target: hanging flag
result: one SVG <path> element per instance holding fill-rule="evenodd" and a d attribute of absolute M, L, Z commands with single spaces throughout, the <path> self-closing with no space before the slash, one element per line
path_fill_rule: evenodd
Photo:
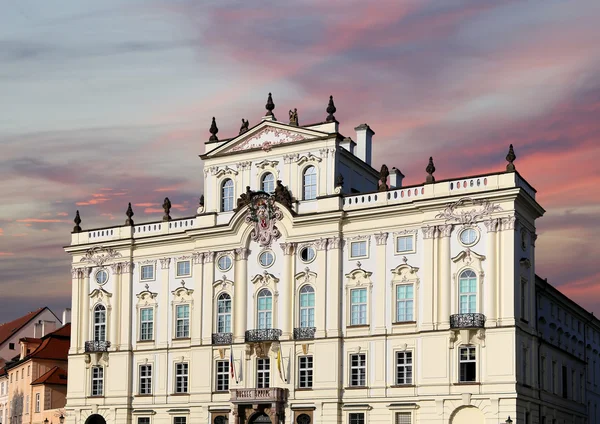
<path fill-rule="evenodd" d="M 281 379 L 285 381 L 286 381 L 283 375 L 281 364 L 281 347 L 280 347 L 277 353 L 277 366 L 279 373 Z"/>
<path fill-rule="evenodd" d="M 234 362 L 233 349 L 231 345 L 230 350 L 230 365 L 229 363 L 230 368 L 230 372 L 231 378 L 235 378 L 235 367 Z"/>

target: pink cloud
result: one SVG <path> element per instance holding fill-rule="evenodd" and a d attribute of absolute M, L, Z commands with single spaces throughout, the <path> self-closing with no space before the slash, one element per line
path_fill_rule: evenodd
<path fill-rule="evenodd" d="M 146 208 L 145 210 L 144 208 L 144 213 L 151 214 L 160 213 L 164 213 L 164 211 L 163 209 L 151 208 Z"/>
<path fill-rule="evenodd" d="M 55 215 L 59 216 L 68 216 L 68 213 L 66 212 L 60 212 Z"/>
<path fill-rule="evenodd" d="M 67 222 L 67 221 L 59 219 L 47 219 L 29 218 L 25 218 L 27 219 L 22 219 L 16 220 L 16 222 L 29 223 L 52 223 Z"/>
<path fill-rule="evenodd" d="M 14 256 L 14 253 L 10 252 L 1 252 L 0 250 L 0 257 L 9 256 Z"/>
<path fill-rule="evenodd" d="M 4 231 L 1 227 L 0 229 L 0 235 L 1 237 L 4 233 Z"/>
<path fill-rule="evenodd" d="M 142 207 L 151 207 L 160 205 L 157 203 L 151 203 L 148 202 L 144 203 L 137 203 L 133 204 L 133 206 Z"/>

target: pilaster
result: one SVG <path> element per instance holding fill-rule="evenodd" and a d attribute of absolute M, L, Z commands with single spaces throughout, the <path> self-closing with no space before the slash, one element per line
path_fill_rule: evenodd
<path fill-rule="evenodd" d="M 164 348 L 168 346 L 169 313 L 170 309 L 169 271 L 170 268 L 171 258 L 161 258 L 159 261 L 161 265 L 160 278 L 159 280 L 161 289 L 159 295 L 158 307 L 159 313 L 158 312 L 159 319 L 156 326 L 158 331 L 156 337 L 158 342 L 157 345 L 158 348 Z"/>
<path fill-rule="evenodd" d="M 89 321 L 91 312 L 90 311 L 90 279 L 91 267 L 86 267 L 81 269 L 83 274 L 83 286 L 81 292 L 81 320 L 82 324 L 81 329 L 81 335 L 80 339 L 82 345 L 87 341 L 91 340 L 90 336 L 90 332 Z"/>
<path fill-rule="evenodd" d="M 498 281 L 512 282 L 512 284 L 498 284 L 500 303 L 500 313 L 498 320 L 498 325 L 513 325 L 515 321 L 515 285 L 520 284 L 519 271 L 516 262 L 514 251 L 515 247 L 515 217 L 511 216 L 506 218 L 501 218 L 501 230 L 499 234 L 500 241 L 499 250 L 499 260 L 498 265 L 499 273 L 499 277 Z"/>
<path fill-rule="evenodd" d="M 115 301 L 114 306 L 115 309 L 121 308 L 120 321 L 123 326 L 120 332 L 120 344 L 119 349 L 124 350 L 132 350 L 132 300 L 133 270 L 134 264 L 131 262 L 127 262 L 120 264 L 122 265 L 121 272 L 123 274 L 120 282 L 122 297 L 118 305 Z"/>
<path fill-rule="evenodd" d="M 486 318 L 486 326 L 496 326 L 497 322 L 497 313 L 496 309 L 498 298 L 497 277 L 496 279 L 497 271 L 497 232 L 500 226 L 500 219 L 491 219 L 484 222 L 487 230 L 486 255 L 486 266 L 485 275 L 486 273 L 485 285 L 483 289 L 483 294 L 485 298 L 484 311 Z"/>
<path fill-rule="evenodd" d="M 328 291 L 327 298 L 334 301 L 328 302 L 327 319 L 327 337 L 339 337 L 341 334 L 341 317 L 340 302 L 334 300 L 339 299 L 344 299 L 341 287 L 341 271 L 342 239 L 336 236 L 327 240 L 328 255 L 327 280 L 327 285 Z"/>
<path fill-rule="evenodd" d="M 296 243 L 279 243 L 284 253 L 284 261 L 283 270 L 280 288 L 280 299 L 284 300 L 279 309 L 281 318 L 279 322 L 282 333 L 279 340 L 289 340 L 292 338 L 293 330 L 293 314 L 295 309 L 294 306 L 294 284 L 293 265 Z"/>
<path fill-rule="evenodd" d="M 194 287 L 195 289 L 191 296 L 194 298 L 193 306 L 191 312 L 191 345 L 199 345 L 202 339 L 203 311 L 204 307 L 203 286 L 204 282 L 203 273 L 203 253 L 194 253 L 192 257 L 192 267 L 193 265 L 192 275 L 194 279 Z"/>
<path fill-rule="evenodd" d="M 383 284 L 376 285 L 374 298 L 372 299 L 372 303 L 375 308 L 374 311 L 374 329 L 373 334 L 386 334 L 386 322 L 387 310 L 390 304 L 390 300 L 386 298 L 385 293 L 387 284 L 385 284 L 387 274 L 386 269 L 387 265 L 386 256 L 386 249 L 389 233 L 385 232 L 378 233 L 380 234 L 375 234 L 376 246 L 376 253 L 377 263 L 376 274 L 378 278 Z"/>
<path fill-rule="evenodd" d="M 203 283 L 202 290 L 203 294 L 202 335 L 202 344 L 212 344 L 212 335 L 214 323 L 213 310 L 214 301 L 213 296 L 214 270 L 214 264 L 215 252 L 209 251 L 211 252 L 205 252 L 202 257 L 203 265 Z M 235 265 L 237 269 L 237 263 Z"/>
<path fill-rule="evenodd" d="M 424 251 L 423 252 L 423 271 L 422 296 L 419 297 L 423 300 L 420 306 L 422 309 L 420 328 L 425 331 L 433 330 L 434 278 L 435 264 L 434 247 L 435 235 L 437 234 L 437 230 L 435 226 L 422 227 Z"/>
<path fill-rule="evenodd" d="M 239 248 L 235 250 L 236 261 L 235 266 L 234 312 L 233 320 L 234 322 L 234 335 L 233 333 L 234 342 L 239 343 L 243 343 L 245 340 L 245 335 L 247 320 L 247 299 L 248 293 L 247 262 L 249 254 L 249 248 Z"/>
<path fill-rule="evenodd" d="M 110 317 L 109 336 L 109 340 L 111 344 L 111 350 L 118 350 L 120 345 L 119 332 L 119 324 L 122 322 L 119 320 L 120 308 L 120 302 L 122 279 L 123 263 L 116 263 L 111 265 L 111 270 L 115 278 L 114 284 L 112 308 Z"/>
<path fill-rule="evenodd" d="M 76 268 L 72 268 L 72 297 L 71 308 L 72 312 L 71 335 L 69 354 L 74 354 L 78 352 L 82 344 L 79 333 L 80 325 L 80 317 L 82 317 L 80 303 L 80 292 L 83 274 L 81 269 Z"/>
<path fill-rule="evenodd" d="M 440 245 L 438 262 L 440 266 L 439 278 L 438 317 L 438 329 L 445 329 L 449 328 L 451 293 L 452 282 L 451 281 L 451 258 L 450 239 L 453 227 L 452 223 L 448 225 L 439 226 L 440 238 Z"/>
<path fill-rule="evenodd" d="M 322 238 L 315 243 L 316 250 L 318 251 L 316 260 L 317 264 L 317 277 L 315 283 L 315 289 L 316 293 L 315 300 L 315 325 L 316 327 L 315 338 L 324 338 L 326 334 L 326 316 L 329 306 L 327 291 L 327 258 L 328 254 L 327 249 L 328 242 L 326 238 Z"/>

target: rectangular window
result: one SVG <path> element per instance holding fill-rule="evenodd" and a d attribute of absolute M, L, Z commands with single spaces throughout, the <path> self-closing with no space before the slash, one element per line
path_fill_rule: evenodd
<path fill-rule="evenodd" d="M 188 363 L 176 363 L 175 366 L 175 393 L 188 393 Z"/>
<path fill-rule="evenodd" d="M 150 417 L 138 417 L 137 422 L 137 424 L 150 424 Z"/>
<path fill-rule="evenodd" d="M 576 374 L 574 370 L 572 370 L 571 373 L 571 398 L 572 400 L 576 400 Z"/>
<path fill-rule="evenodd" d="M 414 286 L 411 284 L 405 284 L 401 285 L 396 285 L 396 322 L 401 322 L 414 321 L 413 310 L 414 302 Z"/>
<path fill-rule="evenodd" d="M 527 280 L 523 279 L 521 279 L 521 319 L 525 320 L 526 321 L 528 320 L 527 301 Z"/>
<path fill-rule="evenodd" d="M 562 366 L 562 396 L 563 398 L 567 398 L 568 394 L 568 390 L 567 373 L 567 368 L 566 366 Z"/>
<path fill-rule="evenodd" d="M 140 311 L 140 341 L 148 341 L 153 340 L 153 312 L 154 312 L 153 308 L 141 308 Z"/>
<path fill-rule="evenodd" d="M 148 395 L 152 394 L 152 365 L 141 365 L 139 369 L 140 373 L 139 382 L 139 393 L 142 395 Z"/>
<path fill-rule="evenodd" d="M 40 412 L 40 393 L 36 393 L 35 400 L 35 412 L 38 413 Z"/>
<path fill-rule="evenodd" d="M 350 387 L 366 387 L 366 353 L 360 353 L 358 354 L 352 354 L 350 357 Z"/>
<path fill-rule="evenodd" d="M 96 367 L 92 367 L 92 385 L 91 396 L 103 396 L 103 379 L 104 373 L 102 367 L 94 366 Z"/>
<path fill-rule="evenodd" d="M 9 350 L 15 350 L 15 343 L 9 343 Z"/>
<path fill-rule="evenodd" d="M 28 366 L 27 369 L 27 376 L 30 376 L 30 366 Z"/>
<path fill-rule="evenodd" d="M 313 388 L 313 356 L 299 356 L 299 365 L 298 388 Z"/>
<path fill-rule="evenodd" d="M 464 346 L 459 349 L 459 366 L 460 370 L 459 381 L 462 382 L 476 382 L 476 348 L 471 346 Z"/>
<path fill-rule="evenodd" d="M 141 268 L 141 279 L 142 281 L 147 280 L 153 280 L 154 278 L 154 265 L 142 265 Z"/>
<path fill-rule="evenodd" d="M 363 413 L 350 413 L 349 416 L 349 424 L 365 424 L 365 414 Z"/>
<path fill-rule="evenodd" d="M 176 267 L 176 276 L 179 277 L 190 276 L 191 274 L 190 263 L 189 259 L 188 261 L 181 261 L 177 262 Z"/>
<path fill-rule="evenodd" d="M 221 360 L 216 362 L 216 391 L 220 392 L 229 390 L 229 361 L 225 360 Z"/>
<path fill-rule="evenodd" d="M 173 424 L 186 424 L 187 420 L 187 417 L 174 417 L 173 422 Z"/>
<path fill-rule="evenodd" d="M 352 325 L 367 325 L 367 289 L 353 289 L 350 294 L 351 296 L 351 302 L 350 314 L 351 312 L 350 323 Z"/>
<path fill-rule="evenodd" d="M 404 352 L 396 352 L 396 385 L 411 385 L 413 382 L 413 359 L 411 351 L 406 351 Z"/>
<path fill-rule="evenodd" d="M 189 337 L 190 331 L 189 324 L 190 326 L 189 319 L 190 315 L 189 314 L 189 304 L 183 305 L 176 305 L 176 338 L 185 338 Z"/>
<path fill-rule="evenodd" d="M 257 358 L 257 373 L 256 377 L 257 379 L 257 383 L 256 388 L 270 388 L 270 358 Z"/>
<path fill-rule="evenodd" d="M 411 424 L 412 422 L 411 417 L 412 419 L 411 414 L 410 412 L 397 412 L 396 415 L 396 419 L 395 424 Z"/>
<path fill-rule="evenodd" d="M 400 236 L 396 238 L 396 253 L 409 253 L 414 252 L 414 237 L 412 236 Z"/>
<path fill-rule="evenodd" d="M 351 242 L 351 258 L 357 258 L 366 257 L 367 255 L 367 242 L 365 241 L 354 241 L 356 242 Z"/>
<path fill-rule="evenodd" d="M 25 414 L 29 414 L 30 398 L 29 394 L 28 396 L 27 394 L 26 399 L 25 410 Z"/>
<path fill-rule="evenodd" d="M 551 374 L 551 391 L 552 393 L 556 393 L 556 388 L 557 368 L 557 364 L 554 360 L 552 363 Z"/>

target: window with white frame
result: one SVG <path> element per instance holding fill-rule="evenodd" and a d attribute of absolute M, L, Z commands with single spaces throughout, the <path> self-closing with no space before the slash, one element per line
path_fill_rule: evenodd
<path fill-rule="evenodd" d="M 270 388 L 270 358 L 257 358 L 256 385 L 257 388 Z"/>
<path fill-rule="evenodd" d="M 176 305 L 176 338 L 188 338 L 190 334 L 190 323 L 189 319 L 190 317 L 189 308 L 189 304 L 182 305 Z"/>
<path fill-rule="evenodd" d="M 142 265 L 141 268 L 140 273 L 141 279 L 142 281 L 149 280 L 153 280 L 154 278 L 154 265 Z"/>
<path fill-rule="evenodd" d="M 272 294 L 269 289 L 264 288 L 259 291 L 257 298 L 257 309 L 258 325 L 258 329 L 268 329 L 272 328 Z"/>
<path fill-rule="evenodd" d="M 35 412 L 38 413 L 40 412 L 41 402 L 40 397 L 40 393 L 36 393 L 35 400 Z"/>
<path fill-rule="evenodd" d="M 367 288 L 361 288 L 359 289 L 352 289 L 350 292 L 350 325 L 367 325 Z"/>
<path fill-rule="evenodd" d="M 304 170 L 303 179 L 303 200 L 314 200 L 317 196 L 317 172 L 315 166 L 309 166 Z"/>
<path fill-rule="evenodd" d="M 349 424 L 364 424 L 366 423 L 365 418 L 365 413 L 361 412 L 359 413 L 349 413 Z"/>
<path fill-rule="evenodd" d="M 103 367 L 99 366 L 95 366 L 91 368 L 91 374 L 92 376 L 91 381 L 92 385 L 91 390 L 91 396 L 103 396 L 104 378 L 104 371 Z"/>
<path fill-rule="evenodd" d="M 188 378 L 189 377 L 188 370 L 188 363 L 175 363 L 175 393 L 188 393 Z"/>
<path fill-rule="evenodd" d="M 152 365 L 148 364 L 143 364 L 145 365 L 140 365 L 139 370 L 139 395 L 148 395 L 152 394 Z"/>
<path fill-rule="evenodd" d="M 470 269 L 462 271 L 459 277 L 459 314 L 472 313 L 477 313 L 477 277 L 474 271 Z"/>
<path fill-rule="evenodd" d="M 313 388 L 313 355 L 308 355 L 306 356 L 300 356 L 298 359 L 298 367 L 299 371 L 298 380 L 298 388 Z"/>
<path fill-rule="evenodd" d="M 414 316 L 413 312 L 414 308 L 414 284 L 400 284 L 396 286 L 396 322 L 409 322 L 414 321 Z"/>
<path fill-rule="evenodd" d="M 189 260 L 185 260 L 183 261 L 178 261 L 176 264 L 176 276 L 179 277 L 183 277 L 190 276 L 191 274 L 191 267 L 190 262 Z"/>
<path fill-rule="evenodd" d="M 366 387 L 366 353 L 359 353 L 357 354 L 350 354 L 350 387 Z"/>
<path fill-rule="evenodd" d="M 396 253 L 410 253 L 414 252 L 414 236 L 412 235 L 409 235 L 405 236 L 400 236 L 396 237 Z"/>
<path fill-rule="evenodd" d="M 396 385 L 409 385 L 413 384 L 413 356 L 412 351 L 405 351 L 403 352 L 396 352 Z"/>
<path fill-rule="evenodd" d="M 395 424 L 411 424 L 412 422 L 412 416 L 411 412 L 396 412 L 395 417 Z"/>
<path fill-rule="evenodd" d="M 179 416 L 173 418 L 173 424 L 187 424 L 187 417 L 183 417 Z"/>
<path fill-rule="evenodd" d="M 475 382 L 477 377 L 476 376 L 476 348 L 473 346 L 461 346 L 459 349 L 459 382 Z"/>
<path fill-rule="evenodd" d="M 362 258 L 367 256 L 367 242 L 368 241 L 365 240 L 361 241 L 354 241 L 350 243 L 350 257 L 353 258 Z"/>
<path fill-rule="evenodd" d="M 106 341 L 106 309 L 104 305 L 100 304 L 94 308 L 94 314 L 93 312 L 94 320 L 94 341 Z"/>
<path fill-rule="evenodd" d="M 216 391 L 220 392 L 229 391 L 229 372 L 230 374 L 229 361 L 227 360 L 220 360 L 216 362 L 216 379 L 215 383 L 216 387 Z"/>
<path fill-rule="evenodd" d="M 300 290 L 300 328 L 315 327 L 315 293 L 313 287 L 309 285 L 304 285 Z"/>
<path fill-rule="evenodd" d="M 140 341 L 148 341 L 153 340 L 153 331 L 154 325 L 153 327 L 154 321 L 153 322 L 154 314 L 154 308 L 140 308 Z"/>
<path fill-rule="evenodd" d="M 262 191 L 264 191 L 268 193 L 270 193 L 274 192 L 275 186 L 275 178 L 273 174 L 271 173 L 266 173 L 262 176 L 261 181 L 261 187 Z"/>
<path fill-rule="evenodd" d="M 150 424 L 150 417 L 138 417 L 137 420 L 137 424 Z"/>
<path fill-rule="evenodd" d="M 232 306 L 231 301 L 231 296 L 227 293 L 221 293 L 218 298 L 217 303 L 217 333 L 231 333 L 231 310 Z"/>
<path fill-rule="evenodd" d="M 234 184 L 231 179 L 227 179 L 222 182 L 221 188 L 221 211 L 224 212 L 232 211 L 234 208 Z"/>

